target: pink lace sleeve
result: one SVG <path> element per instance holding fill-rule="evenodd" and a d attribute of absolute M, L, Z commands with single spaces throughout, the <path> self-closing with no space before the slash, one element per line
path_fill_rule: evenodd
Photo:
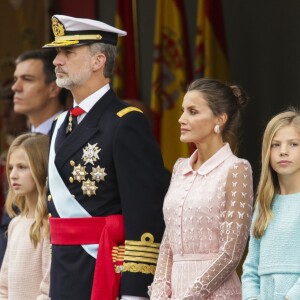
<path fill-rule="evenodd" d="M 154 279 L 153 283 L 149 289 L 150 299 L 163 300 L 170 299 L 171 295 L 171 273 L 173 261 L 173 257 L 171 249 L 168 241 L 168 237 L 166 232 L 165 232 L 161 243 L 158 261 Z"/>
<path fill-rule="evenodd" d="M 172 293 L 171 288 L 171 275 L 173 260 L 173 256 L 171 248 L 169 242 L 168 238 L 167 229 L 164 233 L 159 252 L 159 255 L 155 274 L 153 283 L 149 288 L 150 299 L 155 300 L 163 300 L 170 299 Z M 171 180 L 173 180 L 174 174 L 175 174 L 179 164 L 182 160 L 181 158 L 176 161 L 174 166 Z"/>
<path fill-rule="evenodd" d="M 241 258 L 247 242 L 252 214 L 253 193 L 252 176 L 252 172 L 250 164 L 245 161 L 241 161 L 230 169 L 228 173 L 225 189 L 225 200 L 221 203 L 220 212 L 220 250 L 218 255 L 212 263 L 194 283 L 188 289 L 184 296 L 179 300 L 195 300 L 204 299 L 217 289 L 228 277 L 236 268 Z"/>

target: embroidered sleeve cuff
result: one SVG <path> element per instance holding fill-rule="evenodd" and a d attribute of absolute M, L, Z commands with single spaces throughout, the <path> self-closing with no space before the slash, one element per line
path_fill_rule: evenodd
<path fill-rule="evenodd" d="M 125 240 L 125 252 L 124 259 L 123 272 L 128 272 L 150 274 L 154 275 L 158 257 L 160 244 L 154 242 L 154 236 L 150 233 L 144 233 L 141 237 L 140 241 L 129 240 Z"/>

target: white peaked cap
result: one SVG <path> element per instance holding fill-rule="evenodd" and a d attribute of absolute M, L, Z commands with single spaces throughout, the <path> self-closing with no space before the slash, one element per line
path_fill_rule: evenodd
<path fill-rule="evenodd" d="M 76 18 L 68 16 L 62 15 L 54 15 L 52 18 L 52 28 L 55 38 L 55 40 L 51 43 L 44 45 L 43 48 L 62 47 L 67 47 L 97 42 L 111 44 L 116 45 L 117 43 L 118 36 L 125 36 L 128 34 L 126 32 L 114 27 L 100 21 L 90 19 L 80 18 Z"/>

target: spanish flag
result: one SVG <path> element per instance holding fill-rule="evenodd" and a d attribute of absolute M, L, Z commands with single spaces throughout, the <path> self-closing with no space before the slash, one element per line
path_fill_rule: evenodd
<path fill-rule="evenodd" d="M 139 59 L 138 51 L 137 26 L 136 0 L 117 0 L 117 10 L 115 20 L 115 26 L 127 32 L 127 36 L 119 39 L 118 42 L 118 56 L 117 56 L 115 72 L 113 82 L 113 87 L 117 94 L 121 99 L 140 100 L 137 76 L 138 73 Z"/>
<path fill-rule="evenodd" d="M 189 145 L 180 142 L 180 128 L 178 120 L 181 115 L 182 100 L 188 84 L 191 80 L 192 76 L 191 65 L 188 57 L 190 57 L 184 6 L 182 0 L 158 0 L 156 3 L 156 16 L 154 50 L 154 56 L 151 93 L 151 108 L 154 114 L 155 120 L 155 133 L 161 146 L 161 150 L 166 168 L 172 170 L 175 161 L 180 157 L 188 157 L 190 153 Z"/>
<path fill-rule="evenodd" d="M 204 77 L 217 79 L 225 81 L 230 80 L 230 76 L 226 42 L 226 37 L 221 0 L 198 0 L 198 8 L 195 53 L 194 77 L 199 78 Z"/>

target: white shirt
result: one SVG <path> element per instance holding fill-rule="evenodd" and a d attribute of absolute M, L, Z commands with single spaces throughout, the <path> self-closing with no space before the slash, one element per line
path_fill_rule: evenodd
<path fill-rule="evenodd" d="M 45 134 L 47 135 L 49 132 L 51 128 L 53 122 L 55 118 L 63 112 L 64 111 L 60 111 L 58 112 L 52 116 L 44 122 L 38 126 L 37 127 L 31 126 L 31 132 L 35 132 Z"/>
<path fill-rule="evenodd" d="M 86 98 L 79 104 L 76 103 L 76 99 L 74 99 L 73 103 L 73 107 L 79 106 L 81 108 L 85 111 L 85 113 L 77 117 L 77 120 L 78 124 L 82 121 L 85 116 L 106 92 L 110 89 L 110 85 L 108 84 L 107 84 L 101 88 Z"/>

